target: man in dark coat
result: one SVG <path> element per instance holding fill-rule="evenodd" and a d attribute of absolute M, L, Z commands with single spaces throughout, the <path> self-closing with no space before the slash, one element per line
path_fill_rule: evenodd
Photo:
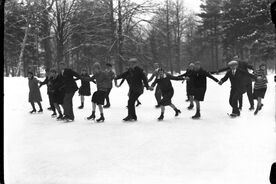
<path fill-rule="evenodd" d="M 132 58 L 129 60 L 130 66 L 129 70 L 121 74 L 115 78 L 115 80 L 120 79 L 125 79 L 129 78 L 129 84 L 130 88 L 129 92 L 128 109 L 128 116 L 122 120 L 126 121 L 136 121 L 137 119 L 136 113 L 135 110 L 135 103 L 141 94 L 143 94 L 144 86 L 148 89 L 149 89 L 147 78 L 144 73 L 142 69 L 138 66 L 138 61 L 136 58 Z"/>
<path fill-rule="evenodd" d="M 250 110 L 254 110 L 254 101 L 253 96 L 252 79 L 251 80 L 250 75 L 243 75 L 244 82 L 245 82 L 244 84 L 246 88 L 246 91 L 250 105 L 249 111 Z M 238 62 L 238 64 L 237 68 L 242 71 L 243 71 L 248 74 L 249 74 L 248 69 L 253 70 L 254 70 L 254 67 L 247 62 L 239 60 L 238 56 L 235 56 L 233 59 L 233 60 Z M 218 73 L 231 70 L 230 69 L 229 65 L 228 67 L 223 68 L 215 72 L 210 72 L 213 73 Z M 239 100 L 239 109 L 243 108 L 242 107 L 242 95 Z"/>
<path fill-rule="evenodd" d="M 270 180 L 271 184 L 276 184 L 276 163 L 273 163 L 271 167 L 270 178 Z"/>
<path fill-rule="evenodd" d="M 65 95 L 64 96 L 63 102 L 64 110 L 64 121 L 65 119 L 68 123 L 69 122 L 74 120 L 73 106 L 73 104 L 72 100 L 75 93 L 78 89 L 78 87 L 75 81 L 74 77 L 78 78 L 82 78 L 81 77 L 79 74 L 72 70 L 66 67 L 65 63 L 61 62 L 59 65 L 61 74 L 62 79 L 63 77 Z"/>
<path fill-rule="evenodd" d="M 242 95 L 242 94 L 246 92 L 246 85 L 245 85 L 248 81 L 247 82 L 247 77 L 249 77 L 251 81 L 250 75 L 249 73 L 242 70 L 238 67 L 238 62 L 236 61 L 232 61 L 228 63 L 230 69 L 220 81 L 219 84 L 221 85 L 226 81 L 229 79 L 230 79 L 231 84 L 231 88 L 229 102 L 232 108 L 232 113 L 229 115 L 232 117 L 236 117 L 240 115 L 240 111 L 238 107 L 238 101 Z"/>
<path fill-rule="evenodd" d="M 192 119 L 196 119 L 200 118 L 201 114 L 200 113 L 200 101 L 204 101 L 205 94 L 207 87 L 207 77 L 215 81 L 216 82 L 220 81 L 214 77 L 208 72 L 203 69 L 202 70 L 201 63 L 196 61 L 194 71 L 191 73 L 190 78 L 192 85 L 192 93 L 194 96 L 194 100 L 196 104 L 196 113 L 192 118 Z"/>

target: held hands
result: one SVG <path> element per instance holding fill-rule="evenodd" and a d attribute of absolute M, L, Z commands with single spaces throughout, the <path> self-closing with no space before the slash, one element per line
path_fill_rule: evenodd
<path fill-rule="evenodd" d="M 221 85 L 224 83 L 222 81 L 218 81 L 218 84 Z"/>
<path fill-rule="evenodd" d="M 154 89 L 151 85 L 150 87 L 149 85 L 148 90 L 153 91 Z"/>

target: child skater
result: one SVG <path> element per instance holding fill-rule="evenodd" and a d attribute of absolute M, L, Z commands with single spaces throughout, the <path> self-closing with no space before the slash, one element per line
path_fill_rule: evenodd
<path fill-rule="evenodd" d="M 38 112 L 40 113 L 43 112 L 42 106 L 41 103 L 42 100 L 40 90 L 38 85 L 39 81 L 35 78 L 32 72 L 28 72 L 28 77 L 29 93 L 29 102 L 31 103 L 33 110 L 29 112 L 32 114 L 36 112 L 35 103 L 37 103 L 38 104 L 40 109 L 39 110 Z"/>
<path fill-rule="evenodd" d="M 194 70 L 190 76 L 190 79 L 192 83 L 192 92 L 194 96 L 194 100 L 196 105 L 196 113 L 193 117 L 192 115 L 192 119 L 198 119 L 201 117 L 200 110 L 200 101 L 204 101 L 204 98 L 207 87 L 207 77 L 209 77 L 210 78 L 216 82 L 220 81 L 214 77 L 208 72 L 203 69 L 202 70 L 201 63 L 196 61 Z"/>
<path fill-rule="evenodd" d="M 81 105 L 77 108 L 82 109 L 84 108 L 84 104 L 85 96 L 89 96 L 91 95 L 90 86 L 90 82 L 83 79 L 81 79 L 81 85 L 79 89 L 79 93 L 81 101 Z M 86 68 L 82 69 L 80 76 L 84 78 L 90 77 L 89 76 L 89 75 L 86 69 L 84 69 Z"/>
<path fill-rule="evenodd" d="M 162 95 L 162 97 L 159 103 L 159 104 L 161 108 L 161 114 L 159 118 L 157 119 L 160 121 L 162 121 L 164 117 L 165 107 L 166 106 L 170 106 L 175 112 L 175 116 L 178 116 L 181 112 L 180 110 L 176 108 L 174 104 L 172 104 L 171 100 L 173 96 L 174 92 L 173 86 L 172 85 L 171 80 L 183 80 L 183 78 L 181 77 L 176 77 L 169 74 L 167 74 L 162 70 L 164 69 L 159 69 L 158 74 L 155 80 L 152 84 L 150 88 L 150 90 L 153 90 L 153 87 L 157 84 L 159 85 Z"/>
<path fill-rule="evenodd" d="M 266 77 L 266 71 L 265 73 L 266 67 L 266 65 L 264 64 L 262 64 L 258 67 L 260 68 L 253 73 L 256 78 L 254 85 L 254 89 L 253 94 L 254 99 L 256 99 L 258 103 L 257 102 L 257 107 L 254 113 L 255 116 L 261 109 L 263 105 L 262 103 L 262 99 L 264 98 L 267 88 L 267 85 L 268 81 Z"/>
<path fill-rule="evenodd" d="M 155 91 L 155 96 L 157 103 L 158 104 L 154 107 L 158 108 L 160 107 L 160 103 L 162 96 L 162 94 L 158 84 L 157 85 Z M 158 63 L 154 63 L 154 70 L 151 76 L 148 80 L 148 82 L 150 82 L 158 76 L 158 72 L 160 68 L 159 64 Z"/>
<path fill-rule="evenodd" d="M 115 73 L 112 70 L 112 64 L 108 63 L 106 65 L 106 71 L 108 78 L 108 87 L 105 98 L 106 102 L 106 105 L 102 106 L 105 108 L 109 108 L 110 106 L 110 102 L 109 95 L 112 89 L 113 85 L 113 83 L 112 83 L 115 77 Z"/>
<path fill-rule="evenodd" d="M 187 77 L 186 84 L 186 92 L 188 99 L 188 100 L 190 103 L 190 104 L 187 108 L 188 110 L 192 110 L 194 106 L 192 88 L 192 80 L 190 78 L 194 70 L 194 65 L 195 67 L 194 63 L 190 63 L 188 68 L 186 72 L 178 77 Z"/>
<path fill-rule="evenodd" d="M 100 113 L 100 118 L 95 121 L 98 122 L 104 122 L 105 118 L 104 119 L 103 109 L 104 101 L 108 86 L 108 84 L 107 84 L 109 79 L 106 73 L 107 72 L 102 71 L 101 68 L 100 64 L 96 62 L 93 66 L 93 76 L 88 80 L 92 81 L 96 80 L 97 90 L 93 95 L 92 98 L 92 114 L 88 117 L 86 118 L 89 120 L 93 120 L 97 117 L 95 115 L 96 105 L 98 106 Z"/>
<path fill-rule="evenodd" d="M 53 99 L 53 101 L 55 108 L 57 111 L 59 115 L 58 114 L 57 120 L 62 120 L 64 119 L 63 114 L 60 107 L 61 105 L 63 109 L 63 100 L 65 95 L 64 82 L 62 77 L 61 74 L 58 74 L 57 70 L 54 68 L 51 69 L 51 74 L 53 78 L 53 85 L 51 89 L 52 89 Z"/>

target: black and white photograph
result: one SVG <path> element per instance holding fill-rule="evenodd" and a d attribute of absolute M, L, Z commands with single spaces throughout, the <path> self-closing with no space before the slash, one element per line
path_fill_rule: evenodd
<path fill-rule="evenodd" d="M 0 0 L 1 19 L 1 56 L 3 76 L 3 179 L 0 183 L 7 184 L 276 184 L 276 0 Z"/>

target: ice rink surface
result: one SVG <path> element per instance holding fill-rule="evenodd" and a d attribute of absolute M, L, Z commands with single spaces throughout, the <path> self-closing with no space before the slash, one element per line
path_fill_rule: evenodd
<path fill-rule="evenodd" d="M 28 112 L 32 109 L 28 101 L 28 78 L 4 78 L 4 144 L 5 178 L 6 184 L 185 184 L 269 184 L 269 175 L 271 164 L 276 161 L 275 95 L 275 83 L 272 75 L 268 75 L 269 85 L 264 102 L 264 107 L 256 117 L 249 109 L 249 103 L 245 93 L 243 100 L 243 109 L 239 118 L 230 119 L 227 114 L 231 109 L 228 101 L 230 90 L 230 81 L 221 86 L 208 79 L 208 87 L 204 101 L 201 106 L 202 119 L 193 121 L 191 117 L 196 112 L 187 110 L 185 83 L 173 82 L 175 93 L 172 102 L 183 112 L 175 119 L 173 110 L 166 108 L 164 121 L 159 123 L 156 119 L 160 114 L 160 109 L 154 109 L 155 102 L 154 92 L 146 91 L 140 98 L 142 105 L 137 108 L 138 121 L 134 123 L 123 123 L 122 120 L 127 114 L 126 104 L 128 87 L 126 83 L 120 88 L 114 88 L 111 92 L 111 108 L 104 111 L 106 119 L 105 123 L 97 124 L 84 119 L 91 114 L 91 97 L 86 97 L 85 106 L 83 110 L 76 109 L 81 103 L 77 92 L 74 97 L 75 122 L 65 123 L 57 121 L 50 116 L 52 112 L 46 110 L 49 106 L 45 85 L 41 89 L 44 113 L 32 115 Z M 95 91 L 95 85 L 91 82 L 91 91 Z M 99 118 L 99 111 L 95 113 Z M 219 79 L 224 76 L 220 74 Z"/>

